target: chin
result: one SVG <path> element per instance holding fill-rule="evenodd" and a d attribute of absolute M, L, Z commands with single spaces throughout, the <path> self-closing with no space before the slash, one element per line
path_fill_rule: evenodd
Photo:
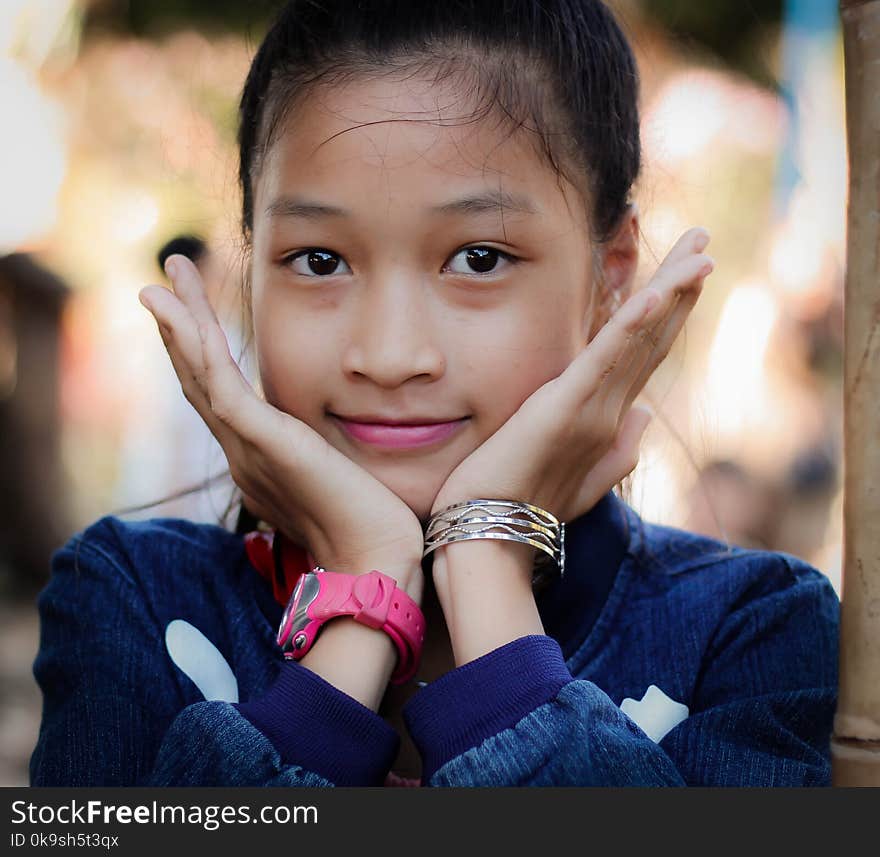
<path fill-rule="evenodd" d="M 423 479 L 414 485 L 410 484 L 402 485 L 396 480 L 381 477 L 377 474 L 373 475 L 403 501 L 424 526 L 428 522 L 435 497 L 440 487 L 439 483 L 434 489 L 432 480 L 425 489 L 427 480 Z"/>
<path fill-rule="evenodd" d="M 424 527 L 429 520 L 433 503 L 433 496 L 429 497 L 420 492 L 417 496 L 404 492 L 400 493 L 394 491 L 401 499 L 408 506 Z"/>

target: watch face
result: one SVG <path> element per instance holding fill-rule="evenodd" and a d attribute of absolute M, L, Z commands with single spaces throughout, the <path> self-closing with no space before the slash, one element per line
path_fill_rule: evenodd
<path fill-rule="evenodd" d="M 302 574 L 297 582 L 287 606 L 282 616 L 277 637 L 277 642 L 286 653 L 295 648 L 302 648 L 304 641 L 297 643 L 298 635 L 312 621 L 307 612 L 308 608 L 316 599 L 320 591 L 320 583 L 317 574 L 310 572 Z"/>
<path fill-rule="evenodd" d="M 305 575 L 301 575 L 297 582 L 285 608 L 279 626 L 277 636 L 277 641 L 279 645 L 283 646 L 289 634 L 288 626 L 290 618 L 294 613 L 301 594 L 303 583 L 303 579 Z"/>

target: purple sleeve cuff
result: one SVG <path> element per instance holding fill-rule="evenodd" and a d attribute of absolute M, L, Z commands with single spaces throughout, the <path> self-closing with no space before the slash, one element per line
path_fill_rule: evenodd
<path fill-rule="evenodd" d="M 275 683 L 263 697 L 234 707 L 273 743 L 285 764 L 294 764 L 321 775 L 337 786 L 381 786 L 396 756 L 400 740 L 397 732 L 378 715 L 313 672 L 294 661 L 285 661 Z"/>
<path fill-rule="evenodd" d="M 446 762 L 503 730 L 512 727 L 537 707 L 552 700 L 564 686 L 573 680 L 557 640 L 545 635 L 531 635 L 519 638 L 445 674 L 422 689 L 405 704 L 403 712 L 408 729 L 423 759 L 423 784 L 427 782 Z"/>

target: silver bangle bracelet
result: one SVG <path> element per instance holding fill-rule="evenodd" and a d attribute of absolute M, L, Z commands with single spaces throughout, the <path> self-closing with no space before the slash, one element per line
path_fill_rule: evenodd
<path fill-rule="evenodd" d="M 432 515 L 426 529 L 423 557 L 445 544 L 472 539 L 491 539 L 515 541 L 531 545 L 544 553 L 536 559 L 533 586 L 555 575 L 549 567 L 555 563 L 558 576 L 563 576 L 565 559 L 564 542 L 565 524 L 543 508 L 522 502 L 481 498 L 451 505 Z"/>

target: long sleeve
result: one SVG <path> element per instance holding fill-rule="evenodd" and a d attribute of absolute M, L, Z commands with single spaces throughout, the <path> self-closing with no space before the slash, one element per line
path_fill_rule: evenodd
<path fill-rule="evenodd" d="M 522 637 L 450 672 L 425 688 L 407 706 L 405 715 L 412 737 L 424 757 L 424 779 L 430 786 L 525 786 L 684 785 L 672 761 L 593 683 L 572 678 L 557 642 L 548 636 Z"/>
<path fill-rule="evenodd" d="M 830 784 L 829 743 L 836 696 L 838 600 L 828 581 L 815 570 L 792 559 L 768 562 L 766 575 L 743 592 L 708 636 L 699 663 L 689 678 L 688 715 L 655 743 L 598 684 L 614 685 L 613 678 L 604 679 L 605 665 L 616 657 L 645 662 L 628 668 L 649 676 L 665 662 L 675 662 L 677 641 L 663 632 L 655 609 L 653 646 L 626 646 L 625 630 L 609 635 L 608 651 L 577 677 L 572 675 L 554 638 L 536 635 L 520 638 L 446 674 L 416 695 L 404 711 L 409 729 L 424 758 L 426 784 L 433 786 L 805 786 Z M 700 627 L 699 604 L 694 602 L 693 629 Z M 636 613 L 624 620 L 639 621 Z"/>
<path fill-rule="evenodd" d="M 239 706 L 220 700 L 194 701 L 186 677 L 180 674 L 165 649 L 162 621 L 137 569 L 126 563 L 126 552 L 115 545 L 111 532 L 98 525 L 73 539 L 52 557 L 52 578 L 38 600 L 41 621 L 40 649 L 33 670 L 45 699 L 40 734 L 31 760 L 31 784 L 42 786 L 145 785 L 146 786 L 235 785 L 236 786 L 380 785 L 400 742 L 394 730 L 374 713 L 297 664 L 282 664 L 275 682 L 261 698 Z M 282 725 L 268 736 L 253 721 L 265 723 L 267 711 Z M 263 720 L 245 716 L 247 712 L 263 712 Z M 346 746 L 343 757 L 333 747 Z M 284 717 L 284 705 L 294 713 Z"/>

